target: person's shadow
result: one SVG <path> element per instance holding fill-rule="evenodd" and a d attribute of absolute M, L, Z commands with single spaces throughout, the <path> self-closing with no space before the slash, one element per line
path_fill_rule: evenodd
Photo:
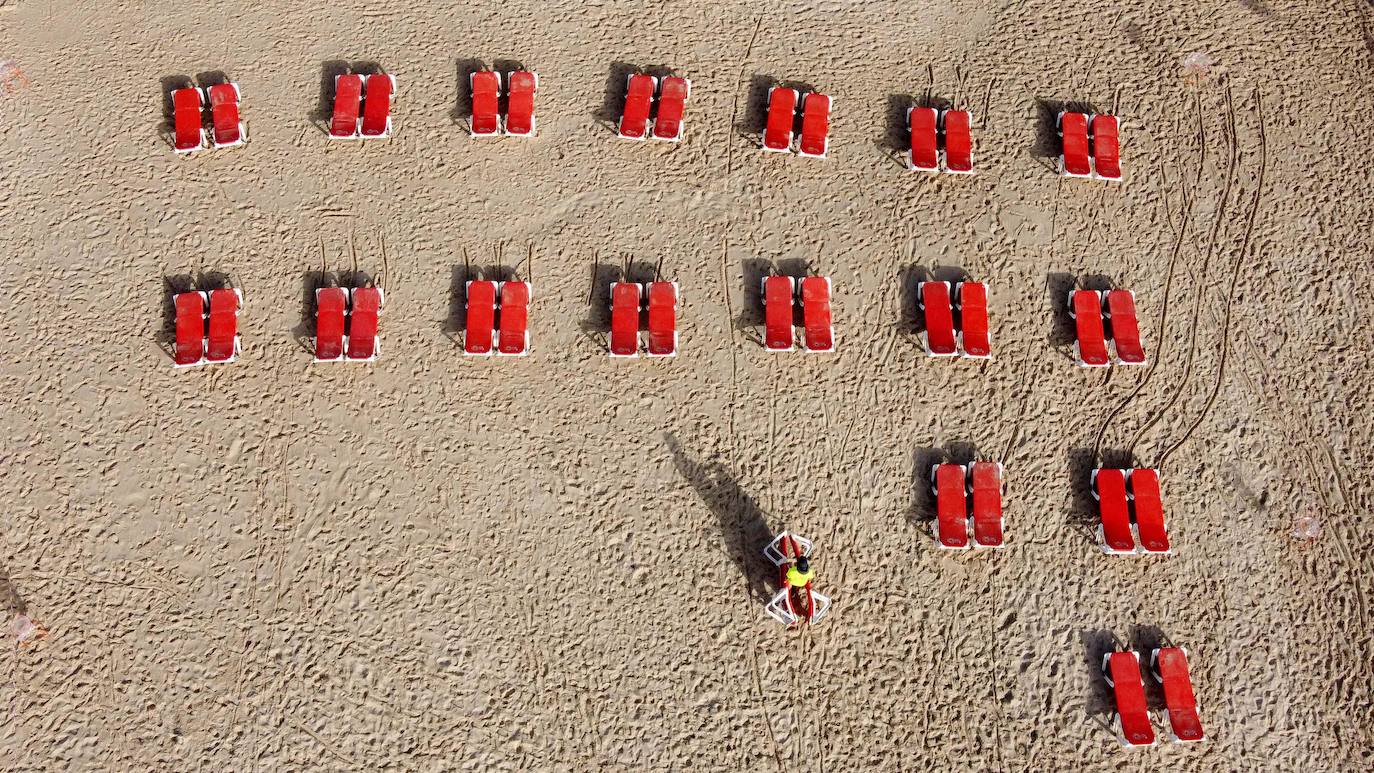
<path fill-rule="evenodd" d="M 759 603 L 767 603 L 770 597 L 770 585 L 777 570 L 763 557 L 762 550 L 773 537 L 764 513 L 750 494 L 741 488 L 729 470 L 717 461 L 696 460 L 686 452 L 673 434 L 665 433 L 664 438 L 679 474 L 690 483 L 716 518 L 718 531 L 724 547 L 745 581 L 749 595 Z"/>

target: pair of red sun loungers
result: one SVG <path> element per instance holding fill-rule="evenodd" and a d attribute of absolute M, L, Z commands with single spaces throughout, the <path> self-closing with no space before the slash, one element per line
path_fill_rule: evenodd
<path fill-rule="evenodd" d="M 1099 504 L 1101 524 L 1098 531 L 1099 540 L 1104 552 L 1115 555 L 1166 554 L 1171 552 L 1164 516 L 1158 471 L 1153 469 L 1130 469 L 1100 468 L 1093 471 L 1091 480 L 1092 494 Z"/>
<path fill-rule="evenodd" d="M 803 97 L 796 89 L 781 87 L 771 87 L 768 96 L 769 103 L 762 148 L 769 152 L 792 152 L 798 110 L 801 114 L 801 137 L 796 146 L 796 153 L 802 156 L 825 159 L 828 148 L 828 134 L 829 118 L 832 102 L 830 97 L 819 93 L 808 93 Z"/>
<path fill-rule="evenodd" d="M 1114 115 L 1096 115 L 1073 112 L 1061 112 L 1057 118 L 1058 131 L 1062 139 L 1062 150 L 1059 162 L 1060 171 L 1064 176 L 1090 178 L 1117 182 L 1122 176 L 1119 154 L 1119 121 Z"/>
<path fill-rule="evenodd" d="M 611 284 L 611 325 L 609 352 L 611 357 L 637 357 L 640 350 L 640 328 L 641 314 L 647 310 L 647 340 L 646 355 L 653 357 L 676 356 L 678 347 L 678 333 L 676 327 L 676 310 L 679 298 L 677 284 L 673 282 L 656 281 L 647 283 L 619 282 Z"/>
<path fill-rule="evenodd" d="M 1120 742 L 1127 747 L 1150 746 L 1157 742 L 1148 709 L 1141 671 L 1139 654 L 1133 651 L 1118 651 L 1104 654 L 1102 666 L 1104 678 L 1113 689 L 1116 709 L 1111 722 Z M 1179 647 L 1155 648 L 1151 655 L 1151 673 L 1163 688 L 1166 706 L 1164 713 L 1169 739 L 1177 743 L 1199 742 L 1205 739 L 1189 671 L 1186 650 Z"/>
<path fill-rule="evenodd" d="M 765 349 L 770 352 L 787 352 L 793 350 L 795 341 L 794 322 L 795 318 L 794 303 L 801 306 L 803 325 L 802 350 L 809 352 L 829 352 L 835 349 L 831 305 L 831 279 L 821 276 L 808 276 L 797 280 L 789 276 L 770 276 L 763 279 L 762 288 L 765 307 Z"/>
<path fill-rule="evenodd" d="M 916 107 L 908 110 L 907 120 L 910 137 L 910 149 L 908 153 L 908 167 L 915 171 L 937 172 L 942 170 L 952 174 L 974 174 L 971 139 L 971 117 L 967 111 L 955 110 L 938 111 L 929 107 Z M 939 146 L 939 140 L 943 137 L 943 151 Z"/>
<path fill-rule="evenodd" d="M 653 139 L 676 142 L 682 137 L 682 121 L 686 102 L 690 94 L 691 82 L 687 79 L 675 76 L 665 77 L 661 80 L 646 74 L 633 74 L 628 77 L 625 107 L 617 129 L 618 135 L 624 139 L 637 140 Z M 651 121 L 654 101 L 657 101 L 657 112 Z"/>
<path fill-rule="evenodd" d="M 177 89 L 172 92 L 174 137 L 173 144 L 175 152 L 188 155 L 207 147 L 207 134 L 205 130 L 205 107 L 209 106 L 211 131 L 208 146 L 218 149 L 229 148 L 243 144 L 246 140 L 246 134 L 239 113 L 240 91 L 235 83 L 221 83 L 204 88 L 190 87 Z"/>
<path fill-rule="evenodd" d="M 485 356 L 495 354 L 510 356 L 523 356 L 529 353 L 528 307 L 532 296 L 532 284 L 520 281 L 507 281 L 473 280 L 466 283 L 466 313 L 464 353 L 468 355 Z M 499 311 L 499 327 L 496 323 Z"/>
<path fill-rule="evenodd" d="M 470 84 L 472 100 L 472 113 L 470 121 L 470 133 L 475 137 L 494 136 L 504 132 L 507 136 L 532 137 L 535 133 L 534 98 L 538 83 L 538 74 L 527 71 L 513 71 L 506 74 L 504 87 L 501 73 L 485 71 L 470 74 Z M 500 103 L 503 92 L 506 97 L 507 107 L 504 121 L 501 116 Z"/>
<path fill-rule="evenodd" d="M 969 532 L 973 533 L 973 548 L 999 548 L 1004 546 L 1002 504 L 1004 485 L 1002 464 L 993 462 L 979 461 L 964 465 L 948 463 L 933 466 L 931 472 L 931 487 L 937 501 L 937 516 L 934 526 L 934 535 L 939 546 L 946 549 L 965 549 L 970 547 Z"/>
<path fill-rule="evenodd" d="M 945 281 L 925 281 L 918 283 L 918 302 L 925 318 L 925 329 L 921 335 L 923 345 L 929 355 L 935 357 L 962 355 L 969 358 L 986 359 L 991 357 L 986 285 L 978 282 L 962 282 L 953 285 Z M 955 308 L 958 312 L 958 331 L 956 332 Z"/>
<path fill-rule="evenodd" d="M 346 73 L 336 76 L 333 112 L 328 135 L 330 139 L 344 140 L 361 139 L 377 139 L 389 137 L 392 129 L 391 106 L 396 90 L 396 82 L 394 76 L 384 73 L 376 73 L 365 76 L 354 73 Z"/>
<path fill-rule="evenodd" d="M 209 291 L 196 291 L 174 294 L 172 298 L 176 316 L 176 330 L 173 357 L 175 367 L 188 367 L 205 364 L 221 364 L 231 362 L 236 358 L 240 348 L 240 341 L 237 331 L 237 315 L 242 302 L 241 291 L 226 288 Z"/>
<path fill-rule="evenodd" d="M 316 315 L 317 319 L 315 357 L 316 362 L 356 361 L 363 362 L 375 360 L 378 354 L 378 326 L 384 295 L 381 288 L 374 287 L 344 288 L 337 286 L 316 289 Z"/>
<path fill-rule="evenodd" d="M 1108 291 L 1074 290 L 1069 295 L 1069 313 L 1076 322 L 1075 356 L 1082 367 L 1105 367 L 1113 363 L 1121 365 L 1143 365 L 1147 361 L 1140 334 L 1133 293 L 1121 288 Z"/>

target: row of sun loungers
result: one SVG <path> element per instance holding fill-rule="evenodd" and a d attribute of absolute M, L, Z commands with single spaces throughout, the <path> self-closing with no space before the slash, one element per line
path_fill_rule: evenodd
<path fill-rule="evenodd" d="M 914 107 L 907 111 L 907 122 L 910 138 L 910 148 L 908 152 L 908 167 L 914 171 L 938 172 L 942 171 L 953 174 L 973 174 L 971 130 L 971 117 L 967 111 L 951 110 L 938 111 L 929 107 Z"/>
<path fill-rule="evenodd" d="M 529 282 L 515 281 L 498 282 L 485 280 L 474 280 L 466 283 L 466 317 L 464 351 L 466 355 L 485 356 L 496 354 L 507 356 L 523 356 L 529 353 L 528 307 L 532 296 L 532 286 Z"/>
<path fill-rule="evenodd" d="M 999 548 L 1004 546 L 1003 531 L 1002 498 L 1004 487 L 1002 464 L 988 461 L 979 461 L 963 465 L 946 463 L 934 465 L 931 470 L 931 487 L 937 503 L 937 517 L 934 524 L 934 535 L 939 547 L 947 549 L 986 548 Z M 970 531 L 973 535 L 972 546 L 969 540 Z"/>
<path fill-rule="evenodd" d="M 1092 494 L 1099 504 L 1101 524 L 1098 530 L 1099 541 L 1104 552 L 1114 555 L 1167 554 L 1171 552 L 1164 516 L 1158 471 L 1153 469 L 1128 469 L 1100 468 L 1093 471 L 1091 482 Z"/>
<path fill-rule="evenodd" d="M 690 95 L 691 81 L 681 77 L 670 76 L 660 79 L 640 73 L 628 76 L 625 107 L 616 132 L 621 138 L 632 140 L 644 140 L 651 137 L 657 140 L 675 142 L 680 141 L 686 102 Z M 658 107 L 654 112 L 655 101 Z"/>
<path fill-rule="evenodd" d="M 344 361 L 367 362 L 375 360 L 378 354 L 378 327 L 384 296 L 382 289 L 372 286 L 353 288 L 331 287 L 321 288 L 316 291 L 316 315 L 317 321 L 315 355 L 315 362 L 331 362 Z"/>
<path fill-rule="evenodd" d="M 794 140 L 798 117 L 800 111 L 800 141 L 795 144 L 795 152 L 800 156 L 825 159 L 828 148 L 829 117 L 832 104 L 830 96 L 812 92 L 802 95 L 795 89 L 783 87 L 772 87 L 768 94 L 768 111 L 763 140 L 763 150 L 770 152 L 790 153 L 794 151 Z"/>
<path fill-rule="evenodd" d="M 1109 291 L 1075 290 L 1069 294 L 1069 314 L 1074 320 L 1076 329 L 1075 356 L 1082 367 L 1105 367 L 1114 363 L 1120 365 L 1144 365 L 1146 360 L 1136 313 L 1133 292 L 1122 289 L 1114 289 Z"/>
<path fill-rule="evenodd" d="M 1075 112 L 1060 112 L 1057 118 L 1057 127 L 1062 140 L 1062 149 L 1059 161 L 1060 172 L 1065 176 L 1117 181 L 1122 178 L 1119 156 L 1119 121 L 1115 116 L 1090 114 Z"/>
<path fill-rule="evenodd" d="M 180 154 L 191 154 L 209 146 L 215 149 L 229 148 L 244 144 L 246 135 L 239 113 L 240 91 L 235 83 L 220 83 L 203 88 L 195 87 L 178 88 L 172 92 L 173 117 L 173 149 Z M 210 132 L 207 144 L 206 119 L 208 106 Z"/>
<path fill-rule="evenodd" d="M 1157 740 L 1150 716 L 1141 672 L 1140 655 L 1133 651 L 1117 651 L 1104 654 L 1102 665 L 1103 677 L 1113 690 L 1116 710 L 1111 721 L 1120 742 L 1127 747 L 1153 746 Z M 1162 685 L 1166 707 L 1164 714 L 1167 737 L 1177 743 L 1197 742 L 1205 739 L 1189 672 L 1186 649 L 1178 647 L 1155 648 L 1151 654 L 1150 669 L 1152 676 Z"/>
<path fill-rule="evenodd" d="M 175 294 L 172 298 L 176 316 L 176 329 L 173 356 L 174 366 L 181 368 L 207 364 L 222 364 L 231 362 L 236 358 L 240 348 L 240 341 L 237 330 L 238 312 L 242 302 L 241 292 L 233 289 L 218 289 L 210 291 L 195 291 Z"/>
<path fill-rule="evenodd" d="M 473 137 L 486 137 L 504 134 L 515 137 L 533 137 L 535 133 L 534 99 L 538 85 L 538 74 L 533 72 L 519 70 L 506 73 L 503 81 L 502 73 L 487 71 L 474 72 L 470 76 L 472 108 L 469 130 Z M 505 100 L 504 118 L 501 109 L 503 96 Z"/>
<path fill-rule="evenodd" d="M 673 282 L 656 281 L 647 283 L 623 282 L 613 283 L 610 288 L 611 306 L 611 328 L 608 349 L 611 357 L 628 358 L 637 357 L 641 351 L 640 329 L 647 316 L 647 331 L 645 353 L 651 357 L 669 357 L 677 355 L 678 335 L 676 324 L 676 310 L 679 297 L 677 284 Z"/>
<path fill-rule="evenodd" d="M 347 73 L 336 76 L 334 102 L 328 138 L 337 140 L 378 139 L 390 137 L 392 128 L 391 106 L 396 90 L 395 77 L 385 73 L 376 73 L 365 76 L 354 73 Z"/>
<path fill-rule="evenodd" d="M 924 316 L 925 330 L 920 334 L 926 353 L 933 357 L 940 357 L 961 355 L 969 358 L 986 359 L 991 357 L 986 285 L 978 282 L 962 282 L 953 285 L 946 281 L 927 281 L 918 283 L 918 303 Z M 956 331 L 956 309 L 958 314 Z"/>
<path fill-rule="evenodd" d="M 828 352 L 834 350 L 834 339 L 831 306 L 831 282 L 828 277 L 808 276 L 798 280 L 789 276 L 776 275 L 763 278 L 762 287 L 765 309 L 765 349 L 770 352 L 791 352 L 795 344 L 795 307 L 800 305 L 803 327 L 802 350 L 809 352 Z"/>

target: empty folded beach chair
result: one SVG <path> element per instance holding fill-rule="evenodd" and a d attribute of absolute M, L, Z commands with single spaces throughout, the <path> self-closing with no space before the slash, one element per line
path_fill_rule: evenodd
<path fill-rule="evenodd" d="M 678 300 L 678 289 L 675 282 L 657 281 L 648 284 L 647 291 L 648 319 L 647 352 L 648 356 L 675 356 L 677 352 L 678 338 L 676 323 L 676 308 Z"/>
<path fill-rule="evenodd" d="M 973 162 L 971 140 L 970 115 L 967 111 L 949 110 L 943 113 L 942 120 L 945 139 L 945 171 L 954 174 L 973 174 Z"/>
<path fill-rule="evenodd" d="M 1171 549 L 1166 528 L 1158 475 L 1158 471 L 1153 469 L 1135 469 L 1130 473 L 1128 481 L 1140 546 L 1143 551 L 1149 553 L 1169 553 Z"/>
<path fill-rule="evenodd" d="M 205 363 L 206 313 L 206 298 L 204 293 L 192 291 L 173 295 L 173 300 L 176 316 L 176 325 L 173 357 L 175 367 L 187 367 Z"/>
<path fill-rule="evenodd" d="M 1156 679 L 1162 684 L 1166 703 L 1165 715 L 1170 739 L 1180 743 L 1203 741 L 1205 736 L 1201 725 L 1187 661 L 1187 650 L 1179 647 L 1168 647 L 1153 650 L 1151 658 L 1151 669 Z"/>
<path fill-rule="evenodd" d="M 1101 523 L 1098 530 L 1099 541 L 1104 552 L 1111 554 L 1135 554 L 1134 536 L 1131 528 L 1125 469 L 1102 468 L 1093 470 L 1091 482 L 1093 496 L 1098 500 Z"/>
<path fill-rule="evenodd" d="M 500 131 L 499 101 L 501 90 L 501 77 L 499 73 L 487 71 L 470 73 L 470 85 L 472 101 L 470 124 L 470 134 L 475 137 L 494 136 Z"/>
<path fill-rule="evenodd" d="M 491 355 L 493 351 L 497 292 L 496 282 L 481 280 L 474 280 L 466 282 L 465 289 L 466 315 L 465 326 L 464 353 L 468 355 Z"/>
<path fill-rule="evenodd" d="M 1076 338 L 1074 345 L 1075 355 L 1079 364 L 1084 367 L 1104 367 L 1110 364 L 1103 318 L 1101 295 L 1098 291 L 1088 290 L 1076 290 L 1071 292 L 1069 300 L 1070 313 L 1075 322 Z"/>
<path fill-rule="evenodd" d="M 771 152 L 791 152 L 796 110 L 799 96 L 797 91 L 791 88 L 771 87 L 768 95 L 769 105 L 763 141 L 763 150 Z"/>
<path fill-rule="evenodd" d="M 510 356 L 522 356 L 528 354 L 529 343 L 528 320 L 528 310 L 532 289 L 530 283 L 517 281 L 508 281 L 501 284 L 500 293 L 500 316 L 498 354 Z"/>
<path fill-rule="evenodd" d="M 957 464 L 937 464 L 932 469 L 932 486 L 937 502 L 937 516 L 934 526 L 934 535 L 939 546 L 948 549 L 962 549 L 968 547 L 968 519 L 966 493 L 965 468 Z"/>
<path fill-rule="evenodd" d="M 968 464 L 968 478 L 971 497 L 974 547 L 995 548 L 1004 546 L 1002 505 L 1003 469 L 1002 464 L 988 461 L 981 461 Z"/>
<path fill-rule="evenodd" d="M 235 83 L 222 83 L 207 88 L 212 117 L 212 135 L 213 147 L 217 149 L 233 147 L 244 143 L 245 135 L 239 109 L 240 91 Z"/>
<path fill-rule="evenodd" d="M 235 360 L 239 350 L 239 337 L 237 331 L 237 317 L 241 302 L 241 294 L 235 289 L 216 289 L 209 293 L 209 316 L 206 361 L 212 363 L 227 363 Z"/>
<path fill-rule="evenodd" d="M 957 340 L 954 327 L 950 283 L 942 281 L 926 281 L 918 283 L 918 301 L 925 318 L 925 329 L 921 334 L 923 346 L 930 356 L 955 356 L 957 352 Z"/>
<path fill-rule="evenodd" d="M 1111 332 L 1111 343 L 1115 362 L 1125 365 L 1139 365 L 1147 363 L 1138 325 L 1133 293 L 1127 290 L 1115 289 L 1106 293 L 1105 308 Z"/>
<path fill-rule="evenodd" d="M 985 359 L 991 357 L 986 285 L 978 282 L 962 282 L 955 286 L 955 299 L 959 307 L 960 327 L 958 335 L 959 348 L 964 357 Z"/>
<path fill-rule="evenodd" d="M 334 102 L 329 134 L 330 139 L 355 139 L 359 137 L 360 127 L 359 118 L 364 80 L 361 75 L 349 73 L 336 76 Z"/>
<path fill-rule="evenodd" d="M 394 77 L 385 73 L 375 73 L 367 76 L 363 104 L 363 115 L 361 123 L 361 133 L 364 138 L 385 138 L 390 136 L 392 128 L 391 107 L 396 85 Z"/>
<path fill-rule="evenodd" d="M 762 285 L 765 309 L 765 349 L 770 352 L 787 352 L 793 349 L 795 335 L 793 326 L 794 314 L 795 280 L 790 276 L 769 276 L 764 279 Z"/>
<path fill-rule="evenodd" d="M 662 78 L 658 100 L 658 111 L 653 127 L 652 135 L 654 139 L 675 142 L 681 139 L 685 104 L 690 95 L 691 83 L 688 79 L 676 76 Z"/>
<path fill-rule="evenodd" d="M 908 154 L 908 165 L 911 170 L 934 172 L 939 171 L 939 163 L 937 145 L 938 113 L 933 107 L 915 107 L 907 111 L 907 122 L 910 135 L 910 148 Z"/>
<path fill-rule="evenodd" d="M 1118 740 L 1125 746 L 1149 746 L 1155 743 L 1155 735 L 1149 716 L 1138 654 L 1134 652 L 1114 652 L 1104 655 L 1103 666 L 1104 677 L 1113 688 L 1116 708 L 1112 723 L 1118 734 Z"/>
<path fill-rule="evenodd" d="M 798 147 L 798 155 L 815 158 L 825 158 L 828 148 L 828 133 L 831 97 L 813 92 L 805 96 L 802 109 L 802 124 L 801 135 Z"/>
<path fill-rule="evenodd" d="M 623 138 L 634 140 L 646 140 L 649 134 L 649 119 L 658 80 L 650 75 L 640 73 L 630 75 L 628 79 L 625 104 L 621 119 L 618 126 L 618 135 Z"/>
<path fill-rule="evenodd" d="M 611 328 L 609 344 L 610 357 L 637 357 L 639 352 L 639 326 L 642 301 L 642 289 L 640 284 L 631 282 L 618 282 L 611 285 Z"/>
<path fill-rule="evenodd" d="M 383 301 L 383 291 L 376 287 L 361 287 L 350 290 L 350 310 L 346 354 L 348 361 L 371 361 L 376 359 L 379 353 L 378 338 L 379 317 Z"/>
<path fill-rule="evenodd" d="M 1061 174 L 1072 177 L 1091 177 L 1091 167 L 1088 138 L 1088 116 L 1082 113 L 1072 112 L 1061 112 L 1058 117 L 1058 126 L 1062 142 L 1062 148 L 1059 163 Z"/>
<path fill-rule="evenodd" d="M 1110 181 L 1120 180 L 1122 176 L 1119 157 L 1119 122 L 1115 116 L 1105 115 L 1094 115 L 1090 127 L 1094 174 L 1097 178 Z"/>
<path fill-rule="evenodd" d="M 203 94 L 198 88 L 189 87 L 174 90 L 172 94 L 174 135 L 173 142 L 174 151 L 183 154 L 191 153 L 203 148 L 205 144 L 205 132 L 203 126 Z"/>
<path fill-rule="evenodd" d="M 508 97 L 508 109 L 505 124 L 506 135 L 522 137 L 532 137 L 535 133 L 534 98 L 537 90 L 538 78 L 537 74 L 529 71 L 513 71 L 507 75 Z"/>
<path fill-rule="evenodd" d="M 344 358 L 345 342 L 345 325 L 348 300 L 348 290 L 340 287 L 325 287 L 316 290 L 316 335 L 314 361 L 319 362 L 330 362 L 339 361 Z"/>
<path fill-rule="evenodd" d="M 810 352 L 828 352 L 834 349 L 831 301 L 832 282 L 828 277 L 814 276 L 807 276 L 800 281 L 800 293 L 803 316 L 803 350 Z"/>

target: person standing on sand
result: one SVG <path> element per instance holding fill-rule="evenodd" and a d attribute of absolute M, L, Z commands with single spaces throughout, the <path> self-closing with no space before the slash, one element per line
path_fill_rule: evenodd
<path fill-rule="evenodd" d="M 798 590 L 804 589 L 812 580 L 815 572 L 809 567 L 809 561 L 805 556 L 797 557 L 795 562 L 788 570 L 786 574 L 786 583 L 790 588 Z"/>

